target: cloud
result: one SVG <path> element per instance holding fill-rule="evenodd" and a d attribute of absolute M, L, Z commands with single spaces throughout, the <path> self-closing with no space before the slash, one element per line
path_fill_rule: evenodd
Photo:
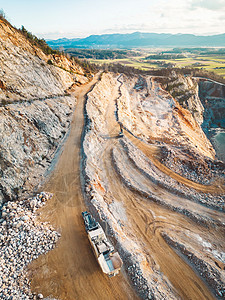
<path fill-rule="evenodd" d="M 102 31 L 105 33 L 114 32 L 112 33 L 118 32 L 125 33 L 137 31 L 144 31 L 149 30 L 149 24 L 141 23 L 137 23 L 133 24 L 126 24 L 114 25 L 113 27 L 105 29 Z"/>
<path fill-rule="evenodd" d="M 202 8 L 215 11 L 218 10 L 222 10 L 220 9 L 225 8 L 225 1 L 223 0 L 192 0 L 190 4 L 191 5 L 190 8 L 193 9 Z"/>
<path fill-rule="evenodd" d="M 115 5 L 111 7 L 112 10 L 109 16 L 108 11 L 102 10 L 100 15 L 96 18 L 94 11 L 86 18 L 81 17 L 80 19 L 75 18 L 68 23 L 64 22 L 57 23 L 51 22 L 54 26 L 49 26 L 45 32 L 45 29 L 36 29 L 40 36 L 47 38 L 70 37 L 84 37 L 92 34 L 115 33 L 131 33 L 136 31 L 145 32 L 170 33 L 191 33 L 201 35 L 218 33 L 224 33 L 225 23 L 225 0 L 139 0 L 138 8 L 134 7 L 137 2 L 135 0 L 114 0 Z M 128 1 L 131 3 L 128 10 L 125 10 L 125 4 L 127 5 Z M 118 9 L 117 4 L 121 2 L 123 6 Z M 95 0 L 99 2 L 104 0 Z"/>

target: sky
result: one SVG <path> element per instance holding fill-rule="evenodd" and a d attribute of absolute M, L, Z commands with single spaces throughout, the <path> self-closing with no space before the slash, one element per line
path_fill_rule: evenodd
<path fill-rule="evenodd" d="M 47 39 L 55 39 L 65 37 L 70 38 L 85 37 L 94 34 L 119 33 L 129 33 L 137 31 L 145 32 L 166 33 L 190 33 L 200 35 L 220 34 L 225 32 L 225 0 L 109 0 L 16 0 L 0 0 L 0 9 L 3 9 L 7 18 L 12 24 L 18 28 L 22 25 L 28 30 L 39 37 Z"/>

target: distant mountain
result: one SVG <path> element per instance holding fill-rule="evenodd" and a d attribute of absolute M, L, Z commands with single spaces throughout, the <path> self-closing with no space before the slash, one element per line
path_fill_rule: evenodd
<path fill-rule="evenodd" d="M 75 42 L 79 41 L 81 39 L 77 38 L 70 39 L 66 38 L 60 38 L 62 39 L 52 40 L 47 40 L 45 41 L 49 44 L 47 45 L 52 45 L 52 48 L 57 49 L 55 48 L 63 47 L 67 48 L 71 46 Z"/>
<path fill-rule="evenodd" d="M 75 39 L 70 39 L 64 38 L 56 40 L 48 40 L 47 42 L 52 48 L 56 49 L 62 47 L 66 49 L 71 48 L 98 48 L 102 49 L 111 48 L 115 48 L 156 47 L 167 47 L 171 46 L 182 47 L 182 46 L 189 47 L 202 47 L 206 46 L 213 47 L 225 47 L 225 34 L 214 35 L 210 36 L 198 36 L 191 34 L 167 34 L 147 33 L 136 32 L 129 34 L 115 34 L 93 35 L 85 38 Z"/>

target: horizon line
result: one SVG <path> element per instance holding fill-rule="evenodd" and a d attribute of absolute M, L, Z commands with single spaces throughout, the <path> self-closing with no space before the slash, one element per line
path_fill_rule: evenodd
<path fill-rule="evenodd" d="M 203 34 L 185 33 L 165 33 L 151 32 L 133 31 L 135 32 L 127 33 L 121 33 L 117 32 L 111 33 L 93 34 L 88 35 L 84 37 L 66 37 L 66 36 L 55 38 L 46 38 L 46 40 L 51 40 L 68 39 L 68 40 L 75 39 L 83 39 L 87 38 L 91 36 L 96 36 L 113 35 L 131 35 L 135 33 L 148 34 L 168 35 L 190 35 L 199 37 L 203 37 L 216 36 L 225 34 L 225 32 L 221 33 L 211 34 Z M 47 33 L 43 34 L 41 35 L 46 35 Z"/>

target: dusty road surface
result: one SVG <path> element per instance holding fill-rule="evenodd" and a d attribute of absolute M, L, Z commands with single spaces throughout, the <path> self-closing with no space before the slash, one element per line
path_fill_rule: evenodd
<path fill-rule="evenodd" d="M 85 299 L 138 299 L 123 273 L 110 279 L 102 273 L 90 248 L 89 244 L 81 216 L 81 212 L 86 210 L 83 199 L 80 182 L 80 154 L 81 138 L 84 122 L 83 110 L 85 101 L 85 95 L 97 81 L 96 76 L 91 83 L 81 87 L 76 90 L 78 100 L 69 136 L 63 148 L 62 153 L 54 170 L 50 178 L 44 186 L 44 190 L 54 193 L 54 197 L 49 202 L 41 211 L 41 220 L 53 224 L 61 233 L 61 238 L 56 248 L 46 255 L 40 256 L 37 260 L 33 262 L 29 269 L 30 273 L 32 291 L 42 293 L 45 297 L 50 295 L 58 299 L 66 300 Z"/>

